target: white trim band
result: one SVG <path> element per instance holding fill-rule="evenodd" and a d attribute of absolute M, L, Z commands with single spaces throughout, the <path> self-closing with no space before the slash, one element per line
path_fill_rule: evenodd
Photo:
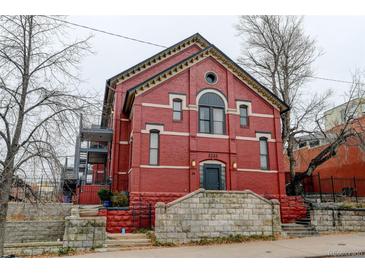
<path fill-rule="evenodd" d="M 213 134 L 197 133 L 197 137 L 212 138 L 228 139 L 230 137 L 227 135 L 223 135 Z"/>
<path fill-rule="evenodd" d="M 130 144 L 129 143 L 128 141 L 119 141 L 119 144 L 126 145 Z"/>
<path fill-rule="evenodd" d="M 190 169 L 190 167 L 188 166 L 165 166 L 155 165 L 157 166 L 151 165 L 140 165 L 140 168 L 153 168 L 160 169 L 158 168 L 174 169 Z"/>
<path fill-rule="evenodd" d="M 166 131 L 164 130 L 164 126 L 162 125 L 146 124 L 146 129 L 143 129 L 142 128 L 141 133 L 145 133 L 149 134 L 151 130 L 158 130 L 161 135 L 170 135 L 183 136 L 187 136 L 191 135 L 187 132 L 182 132 Z"/>
<path fill-rule="evenodd" d="M 278 173 L 278 171 L 276 170 L 269 170 L 253 169 L 249 169 L 237 168 L 237 171 L 244 172 L 254 172 L 269 173 Z"/>
<path fill-rule="evenodd" d="M 118 175 L 126 175 L 128 173 L 126 172 L 118 172 Z"/>

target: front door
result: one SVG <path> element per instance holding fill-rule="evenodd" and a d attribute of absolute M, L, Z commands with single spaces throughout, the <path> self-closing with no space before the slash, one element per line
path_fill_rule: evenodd
<path fill-rule="evenodd" d="M 217 164 L 204 164 L 204 172 L 203 176 L 204 188 L 207 190 L 220 190 L 221 188 L 221 166 Z"/>

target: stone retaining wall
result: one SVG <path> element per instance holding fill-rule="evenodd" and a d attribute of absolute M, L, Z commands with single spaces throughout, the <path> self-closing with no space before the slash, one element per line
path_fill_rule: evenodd
<path fill-rule="evenodd" d="M 315 208 L 311 210 L 311 223 L 315 228 L 318 232 L 341 231 L 365 231 L 365 209 L 352 209 L 330 208 Z"/>
<path fill-rule="evenodd" d="M 80 217 L 77 210 L 73 210 L 72 216 L 66 218 L 65 231 L 63 239 L 63 248 L 70 248 L 82 250 L 103 247 L 105 243 L 106 237 L 106 217 Z"/>
<path fill-rule="evenodd" d="M 156 203 L 156 211 L 155 232 L 157 241 L 164 243 L 184 243 L 209 238 L 224 237 L 232 235 L 241 235 L 245 236 L 258 235 L 270 236 L 281 233 L 280 211 L 278 201 L 274 200 L 268 200 L 248 190 L 244 191 L 208 191 L 200 189 L 187 195 L 168 204 L 160 203 Z"/>
<path fill-rule="evenodd" d="M 5 256 L 6 255 L 27 256 L 35 256 L 44 254 L 49 253 L 59 253 L 63 246 L 62 242 L 32 242 L 30 243 L 11 243 L 5 244 L 4 249 Z"/>
<path fill-rule="evenodd" d="M 63 236 L 64 232 L 65 222 L 60 220 L 51 220 L 47 221 L 14 221 L 6 223 L 6 232 L 5 243 L 18 243 L 37 242 L 58 241 L 62 241 Z"/>
<path fill-rule="evenodd" d="M 37 203 L 39 204 L 24 203 L 10 202 L 8 205 L 7 221 L 15 221 L 38 220 L 64 220 L 65 217 L 70 215 L 72 204 L 62 203 L 47 203 L 43 204 Z"/>

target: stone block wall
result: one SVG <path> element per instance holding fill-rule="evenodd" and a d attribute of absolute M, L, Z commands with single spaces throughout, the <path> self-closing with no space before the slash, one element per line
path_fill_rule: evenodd
<path fill-rule="evenodd" d="M 80 217 L 76 215 L 71 216 L 66 218 L 65 230 L 63 240 L 63 247 L 67 248 L 80 249 L 86 249 L 103 247 L 106 239 L 106 233 L 105 229 L 106 225 L 106 217 Z"/>
<path fill-rule="evenodd" d="M 270 236 L 281 233 L 281 227 L 279 203 L 275 200 L 268 200 L 248 190 L 244 191 L 207 191 L 203 189 L 198 190 L 167 204 L 161 203 L 156 203 L 155 228 L 156 239 L 160 242 L 165 243 L 186 243 L 192 241 L 196 241 L 207 238 L 225 237 L 232 235 L 241 235 L 245 236 L 258 235 Z"/>
<path fill-rule="evenodd" d="M 6 226 L 5 243 L 22 243 L 39 242 L 62 241 L 64 233 L 65 223 L 64 218 L 70 215 L 72 204 L 54 203 L 38 204 L 10 202 L 8 206 L 8 210 Z"/>
<path fill-rule="evenodd" d="M 15 221 L 38 220 L 64 220 L 65 217 L 70 215 L 72 204 L 62 203 L 54 203 L 38 204 L 24 203 L 10 202 L 8 206 L 7 221 Z"/>
<path fill-rule="evenodd" d="M 365 209 L 360 209 L 356 208 L 352 209 L 330 208 L 315 208 L 311 210 L 311 223 L 315 228 L 318 232 L 345 231 L 365 231 Z"/>
<path fill-rule="evenodd" d="M 5 243 L 20 243 L 37 242 L 58 241 L 62 241 L 63 236 L 64 234 L 65 222 L 61 220 L 52 220 L 44 221 L 14 221 L 6 223 L 6 232 Z"/>

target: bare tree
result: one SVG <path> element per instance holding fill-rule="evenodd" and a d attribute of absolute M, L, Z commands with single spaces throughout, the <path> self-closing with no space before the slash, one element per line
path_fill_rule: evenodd
<path fill-rule="evenodd" d="M 328 92 L 321 96 L 315 96 L 311 97 L 304 93 L 303 87 L 313 74 L 312 66 L 316 59 L 320 56 L 321 52 L 317 49 L 315 40 L 304 33 L 303 26 L 303 18 L 295 16 L 241 16 L 239 23 L 236 27 L 239 35 L 243 37 L 244 41 L 242 55 L 237 61 L 265 84 L 271 88 L 272 92 L 284 101 L 290 108 L 290 110 L 282 114 L 282 138 L 289 161 L 291 179 L 295 179 L 295 166 L 296 164 L 294 154 L 295 136 L 310 131 L 307 127 L 309 121 L 321 111 L 326 104 L 326 100 L 331 94 Z"/>
<path fill-rule="evenodd" d="M 305 171 L 295 175 L 293 187 L 298 189 L 294 189 L 294 193 L 300 193 L 301 189 L 300 183 L 302 179 L 313 174 L 316 168 L 336 155 L 339 149 L 343 145 L 356 146 L 364 150 L 365 138 L 365 117 L 362 116 L 361 106 L 365 105 L 365 86 L 363 77 L 360 72 L 356 72 L 353 76 L 352 84 L 346 95 L 346 100 L 342 109 L 342 120 L 330 123 L 330 128 L 326 130 L 324 121 L 328 118 L 327 115 L 320 111 L 317 116 L 312 118 L 315 123 L 315 128 L 311 131 L 311 135 L 321 138 L 325 144 L 324 148 L 310 161 Z"/>
<path fill-rule="evenodd" d="M 72 130 L 77 128 L 79 113 L 90 107 L 91 97 L 82 95 L 78 90 L 80 80 L 78 72 L 80 62 L 83 56 L 90 52 L 89 38 L 73 41 L 67 37 L 66 26 L 51 19 L 40 16 L 0 16 L 0 152 L 0 256 L 3 255 L 6 216 L 11 186 L 16 175 L 31 159 L 39 159 L 47 161 L 53 161 L 57 159 L 56 147 L 62 146 L 63 142 L 73 138 Z"/>

